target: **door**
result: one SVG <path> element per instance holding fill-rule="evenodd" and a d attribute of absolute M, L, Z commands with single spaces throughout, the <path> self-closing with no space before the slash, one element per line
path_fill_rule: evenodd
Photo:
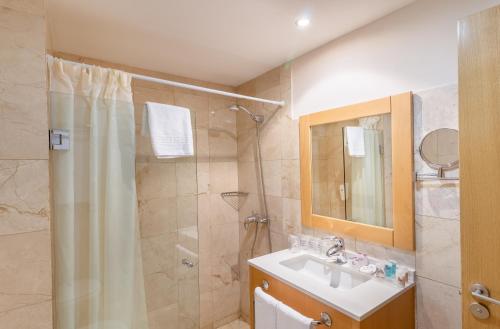
<path fill-rule="evenodd" d="M 476 294 L 488 295 L 500 301 L 500 5 L 469 17 L 459 22 L 459 114 L 460 137 L 461 224 L 463 329 L 487 329 L 500 328 L 500 306 L 479 296 L 473 296 L 470 287 L 476 283 L 482 284 L 488 291 L 475 288 Z"/>

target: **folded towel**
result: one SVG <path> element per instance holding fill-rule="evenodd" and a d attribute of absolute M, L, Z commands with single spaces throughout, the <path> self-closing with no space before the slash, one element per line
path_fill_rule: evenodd
<path fill-rule="evenodd" d="M 146 102 L 143 117 L 143 136 L 149 133 L 154 154 L 158 158 L 171 158 L 193 156 L 194 152 L 193 141 L 193 134 L 191 120 L 190 110 L 186 108 L 175 106 L 150 102 Z"/>
<path fill-rule="evenodd" d="M 254 292 L 254 305 L 255 329 L 276 329 L 276 319 L 277 307 L 280 302 L 273 297 L 267 294 L 259 287 L 257 287 Z"/>
<path fill-rule="evenodd" d="M 351 157 L 364 157 L 365 155 L 364 131 L 364 127 L 345 127 L 348 152 Z"/>
<path fill-rule="evenodd" d="M 277 308 L 277 329 L 310 329 L 313 319 L 305 316 L 296 311 L 288 306 L 282 303 L 280 303 Z"/>

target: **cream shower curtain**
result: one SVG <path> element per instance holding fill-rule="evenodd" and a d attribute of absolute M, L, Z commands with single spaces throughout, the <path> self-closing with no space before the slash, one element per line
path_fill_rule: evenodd
<path fill-rule="evenodd" d="M 374 127 L 379 120 L 378 117 L 360 118 L 360 124 L 364 129 L 365 157 L 351 157 L 351 174 L 352 196 L 351 200 L 352 214 L 352 219 L 357 222 L 379 226 L 385 226 L 384 191 L 383 155 L 381 153 L 381 145 L 382 139 L 381 132 Z"/>
<path fill-rule="evenodd" d="M 53 217 L 55 273 L 54 279 L 55 299 L 55 317 L 56 329 L 148 329 L 144 292 L 144 283 L 138 237 L 135 176 L 135 128 L 130 76 L 123 72 L 95 67 L 86 69 L 81 66 L 64 63 L 57 59 L 49 58 L 51 128 L 69 129 L 71 141 L 69 151 L 54 151 L 51 155 L 51 174 L 53 194 Z"/>

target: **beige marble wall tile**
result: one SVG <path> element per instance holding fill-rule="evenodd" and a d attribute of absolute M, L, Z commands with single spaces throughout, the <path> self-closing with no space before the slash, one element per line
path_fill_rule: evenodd
<path fill-rule="evenodd" d="M 137 194 L 139 200 L 145 200 L 157 198 L 160 196 L 165 197 L 177 197 L 176 176 L 176 164 L 167 162 L 154 163 L 138 163 L 136 166 L 136 174 Z"/>
<path fill-rule="evenodd" d="M 218 193 L 238 190 L 238 169 L 237 162 L 236 161 L 232 162 L 210 162 L 210 193 Z"/>
<path fill-rule="evenodd" d="M 252 162 L 256 161 L 257 157 L 256 131 L 254 127 L 243 131 L 238 131 L 237 146 L 238 158 L 238 162 Z"/>
<path fill-rule="evenodd" d="M 52 292 L 50 232 L 47 230 L 33 232 L 0 236 L 0 318 L 17 309 L 45 302 L 50 301 Z"/>
<path fill-rule="evenodd" d="M 47 101 L 45 89 L 41 87 L 35 87 L 23 86 L 19 84 L 11 84 L 0 81 L 0 158 L 5 159 L 48 159 L 48 142 L 47 133 L 48 129 L 47 116 Z"/>
<path fill-rule="evenodd" d="M 41 16 L 45 16 L 45 0 L 0 0 L 0 6 L 16 10 L 21 12 L 28 13 Z"/>
<path fill-rule="evenodd" d="M 236 100 L 231 98 L 225 97 L 215 96 L 209 95 L 209 125 L 210 129 L 219 131 L 223 131 L 231 135 L 235 136 L 237 132 L 236 129 L 236 112 L 233 112 L 228 109 L 230 106 L 236 104 Z"/>
<path fill-rule="evenodd" d="M 455 184 L 447 184 L 431 181 L 429 182 L 419 182 L 416 184 L 415 207 L 415 211 L 418 215 L 452 219 L 459 219 L 460 215 L 459 198 L 459 187 Z"/>
<path fill-rule="evenodd" d="M 238 161 L 238 178 L 239 190 L 243 192 L 251 193 L 255 194 L 260 192 L 260 187 L 258 179 L 257 180 L 258 174 L 258 162 L 244 162 Z"/>
<path fill-rule="evenodd" d="M 233 225 L 237 226 L 238 220 L 238 211 L 235 209 L 220 196 L 220 194 L 210 194 L 210 222 L 212 226 L 223 225 L 221 224 Z M 229 200 L 230 203 L 236 200 Z"/>
<path fill-rule="evenodd" d="M 210 160 L 211 161 L 222 162 L 233 161 L 237 161 L 237 140 L 235 134 L 227 131 L 210 128 L 209 133 Z"/>
<path fill-rule="evenodd" d="M 213 329 L 213 316 L 212 307 L 213 309 L 212 300 L 212 293 L 210 292 L 204 292 L 206 293 L 201 293 L 200 298 L 200 325 L 201 329 Z"/>
<path fill-rule="evenodd" d="M 230 322 L 233 320 L 238 318 L 240 313 L 240 287 L 239 283 L 213 291 L 212 296 L 212 308 L 214 320 L 214 327 L 218 327 Z"/>
<path fill-rule="evenodd" d="M 299 160 L 282 160 L 282 196 L 287 198 L 296 199 L 300 199 L 300 171 Z"/>
<path fill-rule="evenodd" d="M 195 112 L 196 116 L 196 128 L 208 128 L 209 124 L 209 114 L 207 110 L 209 105 L 209 98 L 208 94 L 201 94 L 193 92 L 186 90 L 175 89 L 174 91 L 175 105 L 185 107 Z"/>
<path fill-rule="evenodd" d="M 27 86 L 45 89 L 46 83 L 45 38 L 45 18 L 41 16 L 28 14 L 5 7 L 0 7 L 0 38 L 2 45 L 2 50 L 0 53 L 0 82 L 6 83 L 10 86 Z"/>
<path fill-rule="evenodd" d="M 295 160 L 299 159 L 299 120 L 292 120 L 286 116 L 283 120 L 283 128 L 281 131 L 282 158 L 286 160 Z"/>
<path fill-rule="evenodd" d="M 239 285 L 239 253 L 237 249 L 217 259 L 212 262 L 211 271 L 211 286 L 213 291 L 234 285 Z"/>
<path fill-rule="evenodd" d="M 2 329 L 29 329 L 33 328 L 40 329 L 52 329 L 52 301 L 45 301 L 45 302 L 29 305 L 25 307 L 18 308 L 5 312 L 0 312 L 0 322 L 2 325 Z"/>
<path fill-rule="evenodd" d="M 177 229 L 177 217 L 176 213 L 177 207 L 177 198 L 173 197 L 167 198 L 158 197 L 160 198 L 142 200 L 138 202 L 140 227 L 141 237 L 150 237 L 160 235 L 167 233 L 175 233 Z"/>
<path fill-rule="evenodd" d="M 163 272 L 159 272 L 145 275 L 145 280 L 146 302 L 148 311 L 152 311 L 168 306 L 177 302 L 178 300 L 177 287 L 178 283 L 171 277 L 167 274 Z"/>
<path fill-rule="evenodd" d="M 176 183 L 177 195 L 193 195 L 198 193 L 197 178 L 197 166 L 196 161 L 185 161 L 181 162 L 176 162 L 176 168 L 175 166 L 176 174 Z"/>
<path fill-rule="evenodd" d="M 417 249 L 416 256 L 416 271 L 419 276 L 450 285 L 456 287 L 460 287 L 460 222 L 456 220 L 452 220 L 430 217 L 416 216 L 416 245 Z"/>
<path fill-rule="evenodd" d="M 283 208 L 282 210 L 282 214 L 286 227 L 286 232 L 284 233 L 291 234 L 297 234 L 301 232 L 301 201 L 296 199 L 283 198 L 282 203 Z"/>
<path fill-rule="evenodd" d="M 141 239 L 141 243 L 143 267 L 143 271 L 145 275 L 161 272 L 168 273 L 173 279 L 175 272 L 175 246 L 177 242 L 177 233 L 171 233 L 145 238 Z"/>
<path fill-rule="evenodd" d="M 238 232 L 238 226 L 234 225 L 229 226 L 229 225 L 222 224 L 222 225 L 211 226 L 211 255 L 212 263 L 219 261 L 220 258 L 228 254 L 238 252 L 239 245 Z"/>
<path fill-rule="evenodd" d="M 262 163 L 262 168 L 264 179 L 263 178 L 266 195 L 273 196 L 282 197 L 282 183 L 283 185 L 282 176 L 282 160 L 273 160 L 269 161 L 263 160 Z M 259 172 L 257 169 L 255 178 L 260 182 Z"/>
<path fill-rule="evenodd" d="M 45 160 L 25 160 L 21 161 L 13 160 L 0 160 L 0 235 L 6 235 L 45 230 L 49 230 L 49 193 L 48 162 Z"/>
<path fill-rule="evenodd" d="M 419 277 L 417 281 L 417 329 L 454 329 L 461 328 L 461 298 L 459 289 L 430 280 Z"/>
<path fill-rule="evenodd" d="M 271 112 L 267 114 L 266 122 L 262 125 L 259 126 L 260 141 L 262 158 L 264 160 L 281 160 L 282 156 L 282 151 L 283 145 L 281 137 L 285 128 L 283 124 L 284 120 L 279 113 Z"/>
<path fill-rule="evenodd" d="M 415 253 L 413 252 L 392 248 L 377 244 L 369 242 L 361 241 L 356 239 L 356 251 L 359 252 L 365 253 L 374 257 L 382 259 L 389 259 L 394 260 L 400 264 L 410 267 L 415 268 Z"/>

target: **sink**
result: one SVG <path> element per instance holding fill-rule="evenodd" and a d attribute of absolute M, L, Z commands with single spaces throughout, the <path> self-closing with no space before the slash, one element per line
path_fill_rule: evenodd
<path fill-rule="evenodd" d="M 371 276 L 366 275 L 340 265 L 330 263 L 308 254 L 304 254 L 280 262 L 280 264 L 305 276 L 320 282 L 326 285 L 339 290 L 349 290 L 371 279 Z"/>

